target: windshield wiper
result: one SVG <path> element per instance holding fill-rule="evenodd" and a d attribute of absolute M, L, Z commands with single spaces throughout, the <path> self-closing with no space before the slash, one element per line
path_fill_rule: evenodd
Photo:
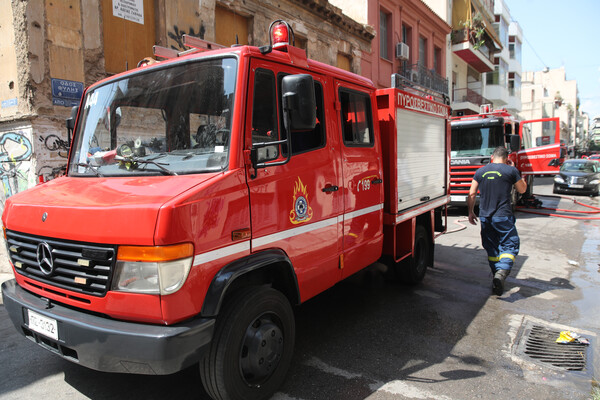
<path fill-rule="evenodd" d="M 118 161 L 124 163 L 127 169 L 135 169 L 137 165 L 148 165 L 148 164 L 156 166 L 159 170 L 165 174 L 175 176 L 179 174 L 163 166 L 171 164 L 165 163 L 160 163 L 153 161 L 164 156 L 164 154 L 162 154 L 152 159 L 144 159 L 133 157 L 124 157 L 118 156 L 114 158 Z"/>
<path fill-rule="evenodd" d="M 76 166 L 86 167 L 88 170 L 92 170 L 98 177 L 103 177 L 103 175 L 98 171 L 98 167 L 96 166 L 94 166 L 89 163 L 77 163 Z"/>

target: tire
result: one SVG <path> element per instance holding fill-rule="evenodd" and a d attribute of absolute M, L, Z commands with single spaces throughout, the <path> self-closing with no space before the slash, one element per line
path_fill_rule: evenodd
<path fill-rule="evenodd" d="M 292 358 L 295 336 L 295 324 L 293 311 L 288 300 L 280 291 L 267 287 L 248 287 L 240 290 L 226 303 L 217 320 L 214 337 L 210 349 L 200 364 L 200 372 L 203 385 L 209 395 L 216 400 L 250 400 L 269 399 L 283 383 Z"/>
<path fill-rule="evenodd" d="M 426 229 L 421 225 L 416 225 L 415 239 L 413 256 L 409 258 L 406 262 L 399 266 L 400 277 L 403 282 L 410 285 L 416 285 L 422 281 L 426 273 L 427 267 L 430 267 L 433 260 L 433 245 Z"/>

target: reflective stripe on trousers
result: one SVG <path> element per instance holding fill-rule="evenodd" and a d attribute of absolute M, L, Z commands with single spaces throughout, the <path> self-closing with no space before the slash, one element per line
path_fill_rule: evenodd
<path fill-rule="evenodd" d="M 507 216 L 505 217 L 480 217 L 482 245 L 486 250 L 490 267 L 493 273 L 499 269 L 510 270 L 514 264 L 515 258 L 519 251 L 520 244 L 520 240 L 516 229 L 514 216 Z"/>

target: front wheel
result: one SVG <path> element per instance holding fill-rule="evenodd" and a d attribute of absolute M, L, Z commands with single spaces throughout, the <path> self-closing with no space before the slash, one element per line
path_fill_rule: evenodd
<path fill-rule="evenodd" d="M 207 392 L 213 399 L 224 400 L 254 400 L 271 398 L 283 382 L 292 359 L 295 336 L 295 322 L 292 308 L 287 298 L 279 291 L 266 287 L 252 287 L 243 289 L 235 295 L 224 307 L 217 321 L 214 338 L 210 350 L 200 365 L 202 382 Z"/>

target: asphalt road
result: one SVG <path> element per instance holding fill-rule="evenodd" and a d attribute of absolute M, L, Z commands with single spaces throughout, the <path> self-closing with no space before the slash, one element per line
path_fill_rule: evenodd
<path fill-rule="evenodd" d="M 275 400 L 344 399 L 426 399 L 447 400 L 470 399 L 590 399 L 592 377 L 600 377 L 600 355 L 597 338 L 600 333 L 600 311 L 596 303 L 600 289 L 600 222 L 549 217 L 519 212 L 517 225 L 522 241 L 521 251 L 507 284 L 507 292 L 500 297 L 491 294 L 491 278 L 485 252 L 480 245 L 479 228 L 462 221 L 464 210 L 457 209 L 449 217 L 449 230 L 462 229 L 439 237 L 436 242 L 435 267 L 429 270 L 422 285 L 409 287 L 385 279 L 382 266 L 375 265 L 300 306 L 296 310 L 297 338 L 294 359 L 286 381 Z M 47 352 L 17 333 L 8 318 L 4 306 L 0 306 L 0 399 L 205 399 L 197 369 L 191 368 L 174 375 L 158 377 L 101 373 L 78 366 Z M 531 325 L 550 331 L 572 330 L 591 340 L 591 345 L 580 347 L 586 356 L 584 371 L 567 371 L 529 357 L 522 349 L 531 334 Z M 545 205 L 581 209 L 569 200 L 543 197 Z M 550 193 L 551 177 L 536 180 L 534 193 Z M 598 207 L 600 198 L 576 197 Z"/>

